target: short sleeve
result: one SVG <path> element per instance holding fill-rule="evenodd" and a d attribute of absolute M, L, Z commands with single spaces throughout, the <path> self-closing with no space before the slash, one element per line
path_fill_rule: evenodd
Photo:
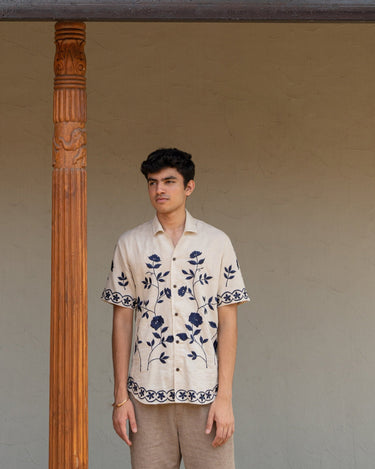
<path fill-rule="evenodd" d="M 107 279 L 106 285 L 102 293 L 101 298 L 106 302 L 112 304 L 130 308 L 134 308 L 136 301 L 135 287 L 132 274 L 127 259 L 125 247 L 120 239 L 115 248 L 110 270 Z"/>
<path fill-rule="evenodd" d="M 223 245 L 222 257 L 218 287 L 217 305 L 218 307 L 229 304 L 241 304 L 250 300 L 246 289 L 244 283 L 237 257 L 230 240 L 227 235 Z"/>

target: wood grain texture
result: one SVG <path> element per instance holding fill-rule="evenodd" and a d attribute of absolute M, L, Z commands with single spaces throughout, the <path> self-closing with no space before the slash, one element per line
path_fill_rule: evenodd
<path fill-rule="evenodd" d="M 87 469 L 88 465 L 87 332 L 87 247 L 86 206 L 87 202 L 86 175 L 86 101 L 85 80 L 86 62 L 84 53 L 85 35 L 85 23 L 58 22 L 56 26 L 55 82 L 54 97 L 54 119 L 55 129 L 53 141 L 52 214 L 51 302 L 50 382 L 50 404 L 49 469 Z"/>
<path fill-rule="evenodd" d="M 69 1 L 41 0 L 0 0 L 0 20 L 64 20 L 101 21 L 341 21 L 375 21 L 375 5 L 373 0 L 291 0 L 287 1 L 279 0 L 162 0 L 155 1 L 145 0 L 125 0 L 121 1 L 107 0 L 87 0 L 83 2 L 76 0 Z"/>

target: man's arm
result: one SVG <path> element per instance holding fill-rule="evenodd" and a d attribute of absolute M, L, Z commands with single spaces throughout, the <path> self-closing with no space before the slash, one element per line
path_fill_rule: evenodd
<path fill-rule="evenodd" d="M 114 402 L 118 404 L 129 398 L 127 387 L 128 370 L 131 351 L 133 323 L 133 311 L 132 309 L 114 305 L 113 310 L 112 352 L 114 373 Z M 129 399 L 125 404 L 120 407 L 114 407 L 113 414 L 113 425 L 117 434 L 130 446 L 131 442 L 127 433 L 126 420 L 129 419 L 130 426 L 133 432 L 137 431 L 134 409 L 132 403 Z"/>
<path fill-rule="evenodd" d="M 236 355 L 237 337 L 237 304 L 231 304 L 222 306 L 218 308 L 218 392 L 215 400 L 211 405 L 208 417 L 206 429 L 207 434 L 211 432 L 214 420 L 216 423 L 216 434 L 212 446 L 216 447 L 225 443 L 234 434 L 234 418 L 232 404 L 232 386 Z"/>

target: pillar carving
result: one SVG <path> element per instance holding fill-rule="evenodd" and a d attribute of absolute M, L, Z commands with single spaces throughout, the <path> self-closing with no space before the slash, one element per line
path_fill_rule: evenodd
<path fill-rule="evenodd" d="M 85 40 L 85 24 L 76 22 L 58 22 L 55 26 L 55 37 L 56 51 L 54 65 L 55 74 L 53 118 L 54 122 L 52 196 L 51 322 L 50 363 L 50 423 L 49 446 L 49 469 L 88 469 L 87 344 L 87 240 L 86 205 L 87 201 L 86 188 L 86 62 L 84 50 Z"/>

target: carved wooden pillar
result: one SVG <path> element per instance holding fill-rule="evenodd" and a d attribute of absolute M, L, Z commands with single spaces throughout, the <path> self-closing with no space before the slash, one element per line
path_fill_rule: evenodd
<path fill-rule="evenodd" d="M 84 50 L 85 40 L 85 24 L 76 22 L 58 22 L 55 27 L 56 33 L 55 37 L 56 49 L 54 67 L 55 71 L 53 116 L 55 127 L 53 143 L 52 220 L 51 316 L 50 369 L 50 412 L 49 469 L 88 469 L 87 348 L 87 295 L 86 188 L 86 81 L 85 77 L 86 63 Z"/>

